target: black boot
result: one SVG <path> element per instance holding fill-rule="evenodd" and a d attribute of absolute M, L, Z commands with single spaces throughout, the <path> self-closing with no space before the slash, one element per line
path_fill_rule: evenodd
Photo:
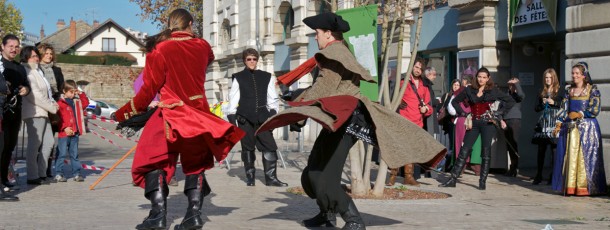
<path fill-rule="evenodd" d="M 482 150 L 482 157 L 481 168 L 479 184 L 478 190 L 486 190 L 486 180 L 488 176 L 490 166 L 491 152 L 491 148 L 489 147 L 483 147 Z"/>
<path fill-rule="evenodd" d="M 256 160 L 255 153 L 254 151 L 242 151 L 242 160 L 244 163 L 244 167 L 246 176 L 246 180 L 247 186 L 255 186 L 255 172 L 256 170 L 254 165 Z"/>
<path fill-rule="evenodd" d="M 462 147 L 455 163 L 451 172 L 451 178 L 445 182 L 437 186 L 442 187 L 456 187 L 457 178 L 458 178 L 463 170 L 464 166 L 465 166 L 467 157 L 471 155 L 472 149 L 473 148 L 468 148 Z"/>
<path fill-rule="evenodd" d="M 204 172 L 200 174 L 192 175 L 187 175 L 185 181 L 185 188 L 184 193 L 188 199 L 188 204 L 187 211 L 184 218 L 180 224 L 175 229 L 179 230 L 183 230 L 202 229 L 203 225 L 203 221 L 201 217 L 201 210 L 204 197 L 208 195 L 211 191 L 206 179 Z"/>
<path fill-rule="evenodd" d="M 278 179 L 277 178 L 276 174 L 277 170 L 277 152 L 263 152 L 263 164 L 266 184 L 267 186 L 284 187 L 288 186 L 288 184 L 283 182 Z"/>
<path fill-rule="evenodd" d="M 342 230 L 364 230 L 366 229 L 363 221 L 353 201 L 354 200 L 350 200 L 347 211 L 343 213 L 341 213 L 341 216 L 346 223 Z"/>
<path fill-rule="evenodd" d="M 165 171 L 161 170 L 154 170 L 145 175 L 145 197 L 151 201 L 151 210 L 148 217 L 140 224 L 136 226 L 136 229 L 141 230 L 147 230 L 166 229 L 166 199 L 169 191 L 167 186 L 166 179 L 166 175 Z"/>
<path fill-rule="evenodd" d="M 336 225 L 336 215 L 334 212 L 328 211 L 323 211 L 321 210 L 319 214 L 318 214 L 312 218 L 304 220 L 303 221 L 303 226 L 308 227 L 318 227 L 322 226 L 329 227 L 335 227 Z"/>
<path fill-rule="evenodd" d="M 19 201 L 19 198 L 5 192 L 4 193 L 4 189 L 2 185 L 0 185 L 0 201 Z"/>

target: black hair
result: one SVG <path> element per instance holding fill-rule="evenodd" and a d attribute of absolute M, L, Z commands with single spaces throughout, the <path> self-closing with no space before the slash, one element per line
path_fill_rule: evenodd
<path fill-rule="evenodd" d="M 4 36 L 2 40 L 2 44 L 5 46 L 9 39 L 10 40 L 15 40 L 19 42 L 20 42 L 19 38 L 16 35 L 12 34 L 8 34 Z"/>
<path fill-rule="evenodd" d="M 32 51 L 34 51 L 34 53 L 40 57 L 40 54 L 38 50 L 33 46 L 26 46 L 21 50 L 20 57 L 20 62 L 23 63 L 27 63 L 29 59 L 30 59 L 32 55 Z"/>

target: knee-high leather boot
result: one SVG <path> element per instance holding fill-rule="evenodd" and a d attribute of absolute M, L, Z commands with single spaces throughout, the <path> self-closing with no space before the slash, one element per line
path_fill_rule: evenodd
<path fill-rule="evenodd" d="M 283 182 L 278 179 L 276 175 L 277 169 L 277 152 L 263 152 L 263 164 L 265 176 L 266 185 L 269 186 L 284 187 L 288 186 L 288 184 Z"/>
<path fill-rule="evenodd" d="M 479 184 L 478 190 L 485 190 L 486 188 L 486 180 L 489 172 L 491 155 L 491 148 L 489 147 L 483 147 L 482 150 L 482 155 L 481 170 Z"/>
<path fill-rule="evenodd" d="M 398 169 L 396 168 L 392 168 L 394 169 L 390 169 L 390 175 L 388 183 L 385 185 L 389 186 L 393 186 L 395 184 L 395 180 L 398 173 Z"/>
<path fill-rule="evenodd" d="M 313 217 L 309 219 L 303 220 L 303 226 L 308 228 L 315 227 L 325 226 L 326 227 L 335 227 L 336 225 L 336 215 L 334 212 L 330 211 L 326 211 L 320 210 L 320 213 Z"/>
<path fill-rule="evenodd" d="M 456 185 L 457 179 L 461 173 L 464 166 L 466 162 L 467 156 L 471 155 L 472 149 L 473 148 L 468 148 L 462 147 L 458 156 L 458 158 L 455 163 L 453 169 L 451 173 L 451 178 L 445 182 L 439 185 L 439 187 L 455 187 Z"/>
<path fill-rule="evenodd" d="M 255 152 L 253 151 L 242 151 L 241 156 L 244 163 L 244 167 L 246 176 L 246 180 L 247 186 L 255 186 L 255 172 L 256 170 L 254 164 L 256 159 Z"/>
<path fill-rule="evenodd" d="M 151 209 L 147 218 L 140 224 L 136 226 L 136 229 L 141 230 L 147 230 L 166 229 L 166 199 L 169 191 L 167 186 L 166 179 L 166 175 L 165 171 L 161 170 L 155 170 L 150 172 L 145 175 L 145 197 L 151 201 Z"/>
<path fill-rule="evenodd" d="M 201 217 L 201 210 L 204 197 L 208 195 L 211 191 L 206 179 L 205 175 L 202 171 L 202 173 L 193 175 L 187 175 L 185 179 L 185 184 L 184 193 L 188 199 L 188 204 L 187 211 L 184 218 L 180 224 L 175 228 L 178 230 L 184 230 L 201 229 L 203 226 L 203 221 Z"/>
<path fill-rule="evenodd" d="M 414 175 L 414 165 L 412 164 L 406 164 L 404 167 L 404 184 L 406 184 L 416 186 L 420 186 L 420 183 L 416 181 L 413 175 Z"/>
<path fill-rule="evenodd" d="M 347 211 L 343 213 L 341 213 L 341 216 L 346 223 L 342 230 L 365 230 L 366 228 L 362 219 L 353 201 L 354 200 L 350 200 Z"/>

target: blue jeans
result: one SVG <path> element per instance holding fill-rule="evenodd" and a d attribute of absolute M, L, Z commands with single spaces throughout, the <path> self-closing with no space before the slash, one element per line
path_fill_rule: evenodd
<path fill-rule="evenodd" d="M 78 149 L 79 135 L 74 135 L 76 136 L 62 138 L 58 138 L 58 142 L 57 146 L 58 154 L 55 164 L 56 175 L 64 175 L 63 171 L 64 161 L 68 153 L 70 157 L 70 164 L 72 167 L 72 172 L 73 176 L 79 175 L 82 168 L 82 166 L 79 161 L 78 156 Z"/>

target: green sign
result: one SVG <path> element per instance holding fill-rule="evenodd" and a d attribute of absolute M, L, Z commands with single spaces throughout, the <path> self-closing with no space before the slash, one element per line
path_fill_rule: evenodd
<path fill-rule="evenodd" d="M 350 24 L 350 31 L 344 34 L 344 38 L 359 63 L 370 72 L 371 76 L 376 80 L 378 80 L 377 54 L 377 5 L 369 5 L 367 6 L 342 10 L 335 12 Z M 361 94 L 374 101 L 378 101 L 378 84 L 365 82 L 363 80 L 360 85 L 361 90 Z"/>

